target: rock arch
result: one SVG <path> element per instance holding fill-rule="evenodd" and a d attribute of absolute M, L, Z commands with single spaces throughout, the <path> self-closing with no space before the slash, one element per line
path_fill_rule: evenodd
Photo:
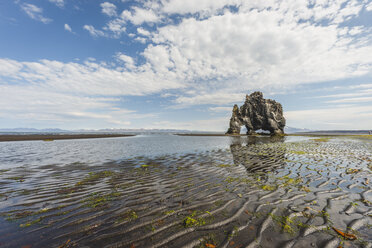
<path fill-rule="evenodd" d="M 281 104 L 273 100 L 269 99 L 264 99 L 262 92 L 255 92 L 249 95 L 246 95 L 246 99 L 244 103 L 240 108 L 235 104 L 233 108 L 232 115 L 229 128 L 226 134 L 240 134 L 241 126 L 245 126 L 247 130 L 247 134 L 253 134 L 257 130 L 261 129 L 270 131 L 271 134 L 283 134 L 286 121 L 283 115 L 283 110 Z"/>

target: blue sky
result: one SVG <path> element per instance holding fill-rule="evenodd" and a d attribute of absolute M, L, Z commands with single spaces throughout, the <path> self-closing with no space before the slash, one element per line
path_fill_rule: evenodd
<path fill-rule="evenodd" d="M 4 0 L 0 5 L 0 128 L 11 128 L 20 127 L 78 129 L 83 128 L 167 128 L 218 131 L 227 130 L 233 104 L 242 104 L 245 95 L 257 90 L 263 91 L 265 97 L 274 99 L 282 103 L 288 126 L 315 129 L 372 129 L 372 1 L 362 0 L 288 0 L 284 1 L 238 0 L 101 0 Z"/>

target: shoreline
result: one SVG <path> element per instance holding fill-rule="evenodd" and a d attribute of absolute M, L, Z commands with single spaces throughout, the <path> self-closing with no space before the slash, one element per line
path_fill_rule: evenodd
<path fill-rule="evenodd" d="M 343 134 L 339 133 L 333 133 L 329 132 L 331 133 L 297 133 L 283 134 L 279 136 L 298 136 L 317 137 L 321 136 L 326 137 L 359 137 L 372 138 L 372 135 L 366 134 L 359 134 L 347 133 Z M 232 137 L 236 136 L 237 137 L 242 136 L 261 137 L 274 136 L 276 135 L 264 134 L 256 134 L 252 135 L 242 134 L 236 135 L 238 134 L 233 135 L 227 134 L 221 134 L 215 133 L 217 134 L 210 133 L 212 134 L 206 133 L 190 133 L 184 134 L 180 133 L 176 133 L 173 135 L 182 136 L 223 136 Z"/>
<path fill-rule="evenodd" d="M 212 133 L 183 133 L 185 134 L 181 133 L 176 133 L 173 135 L 182 136 L 247 136 L 246 134 L 234 135 L 218 134 L 217 132 L 216 134 Z"/>
<path fill-rule="evenodd" d="M 134 136 L 136 135 L 122 134 L 23 134 L 15 135 L 11 134 L 13 135 L 0 135 L 0 142 L 24 141 L 34 141 L 38 140 L 47 141 L 59 140 L 76 139 L 83 139 L 102 138 L 108 138 L 125 137 L 129 137 Z"/>
<path fill-rule="evenodd" d="M 8 232 L 0 238 L 0 242 L 7 247 L 20 247 L 32 244 L 36 247 L 61 247 L 66 244 L 81 247 L 109 247 L 122 246 L 145 247 L 150 244 L 156 247 L 178 247 L 199 242 L 204 248 L 206 244 L 228 246 L 232 242 L 238 246 L 258 245 L 264 247 L 296 241 L 302 247 L 312 243 L 316 246 L 332 242 L 340 230 L 350 227 L 356 232 L 347 231 L 355 240 L 345 240 L 345 245 L 358 247 L 367 242 L 372 242 L 372 230 L 363 225 L 371 222 L 362 222 L 358 210 L 368 213 L 372 208 L 367 194 L 372 190 L 370 180 L 370 141 L 364 140 L 349 142 L 339 139 L 329 142 L 325 138 L 314 142 L 260 142 L 250 147 L 244 142 L 233 142 L 229 148 L 215 148 L 214 143 L 207 151 L 196 149 L 187 153 L 159 154 L 152 156 L 119 156 L 101 163 L 95 163 L 91 153 L 98 153 L 102 142 L 77 142 L 71 146 L 74 157 L 66 162 L 57 154 L 65 152 L 57 148 L 68 146 L 70 142 L 41 146 L 24 142 L 20 149 L 7 149 L 3 151 L 5 166 L 0 171 L 0 229 Z M 310 227 L 318 231 L 307 236 L 302 236 Z M 323 225 L 329 225 L 335 229 L 325 229 Z M 261 238 L 257 239 L 257 233 L 261 233 Z M 338 203 L 330 206 L 329 201 Z M 140 140 L 141 145 L 147 143 Z M 40 153 L 33 152 L 40 149 Z"/>

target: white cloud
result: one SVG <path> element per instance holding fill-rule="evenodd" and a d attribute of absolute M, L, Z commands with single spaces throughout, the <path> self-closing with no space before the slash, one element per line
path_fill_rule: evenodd
<path fill-rule="evenodd" d="M 49 0 L 49 2 L 56 4 L 58 7 L 63 8 L 65 4 L 64 0 Z"/>
<path fill-rule="evenodd" d="M 114 38 L 119 38 L 121 34 L 125 32 L 126 31 L 125 22 L 125 21 L 119 18 L 113 20 L 109 22 L 108 22 L 104 28 L 104 30 L 109 31 L 110 31 L 115 35 L 111 36 Z"/>
<path fill-rule="evenodd" d="M 64 24 L 64 29 L 67 31 L 72 33 L 72 30 L 70 26 L 68 25 L 70 24 Z"/>
<path fill-rule="evenodd" d="M 136 6 L 120 12 L 114 4 L 107 2 L 101 4 L 102 12 L 111 18 L 97 29 L 90 24 L 82 27 L 95 37 L 105 37 L 118 38 L 127 31 L 126 26 L 130 23 L 136 26 L 136 32 L 129 28 L 131 41 L 137 41 L 147 45 L 143 51 L 138 51 L 140 58 L 135 58 L 119 52 L 115 57 L 122 62 L 118 65 L 108 66 L 102 63 L 88 61 L 82 64 L 43 60 L 36 62 L 26 62 L 11 60 L 0 60 L 0 76 L 8 80 L 33 85 L 56 91 L 89 95 L 99 94 L 109 96 L 158 94 L 168 89 L 178 89 L 171 97 L 177 107 L 207 104 L 220 105 L 209 109 L 218 113 L 229 109 L 226 104 L 241 103 L 244 98 L 244 94 L 253 90 L 263 90 L 268 93 L 279 89 L 284 91 L 298 85 L 354 78 L 361 76 L 372 77 L 372 35 L 371 28 L 358 21 L 358 26 L 351 26 L 345 22 L 357 17 L 362 10 L 371 11 L 372 5 L 368 1 L 348 0 L 288 0 L 284 1 L 272 0 L 263 1 L 257 0 L 246 1 L 242 0 L 163 0 L 159 1 L 136 1 Z M 327 110 L 314 110 L 305 114 L 315 114 L 315 125 L 321 126 L 323 116 L 330 124 L 332 119 L 324 117 L 334 109 L 340 115 L 342 111 L 338 107 L 339 103 L 369 102 L 370 95 L 365 92 L 359 91 L 346 93 L 342 96 L 335 96 L 328 102 L 338 105 Z M 32 18 L 47 23 L 49 19 L 44 19 L 42 9 L 32 4 L 21 4 L 22 9 Z M 355 119 L 359 115 L 362 120 L 369 121 L 370 112 L 363 112 L 358 106 L 348 106 L 357 108 L 357 114 L 352 115 Z M 292 110 L 289 114 L 290 119 L 300 122 Z M 297 113 L 302 119 L 309 120 L 301 111 Z M 66 24 L 65 29 L 72 32 L 71 27 Z M 341 122 L 336 115 L 336 121 L 341 126 Z M 185 126 L 191 126 L 190 122 L 181 124 Z"/>
<path fill-rule="evenodd" d="M 370 89 L 365 89 L 350 93 L 344 93 L 334 94 L 319 96 L 316 98 L 342 98 L 355 97 L 366 96 L 371 95 L 372 97 L 372 85 L 369 85 Z M 356 89 L 360 89 L 361 87 L 362 86 L 367 86 L 367 84 L 363 85 L 357 85 L 360 87 L 358 88 L 352 87 L 348 87 L 351 89 L 353 88 Z"/>
<path fill-rule="evenodd" d="M 201 93 L 199 92 L 193 96 L 180 96 L 174 101 L 178 104 L 185 106 L 195 105 L 208 104 L 220 105 L 228 103 L 232 103 L 241 102 L 245 99 L 245 94 L 243 93 L 230 93 L 226 92 L 222 93 L 221 92 L 217 93 Z"/>
<path fill-rule="evenodd" d="M 45 24 L 49 23 L 53 20 L 49 18 L 43 16 L 43 9 L 32 4 L 24 3 L 21 6 L 21 8 L 29 17 L 33 19 L 41 22 Z"/>
<path fill-rule="evenodd" d="M 233 107 L 231 106 L 227 107 L 210 107 L 209 110 L 213 112 L 232 112 Z"/>
<path fill-rule="evenodd" d="M 118 96 L 123 95 L 142 95 L 156 93 L 166 89 L 178 89 L 183 87 L 183 85 L 167 75 L 167 77 L 162 77 L 161 75 L 154 73 L 148 65 L 134 68 L 134 70 L 129 70 L 125 67 L 118 66 L 114 68 L 109 67 L 103 63 L 99 63 L 92 61 L 87 61 L 82 64 L 78 63 L 63 63 L 58 61 L 44 60 L 36 62 L 20 62 L 8 59 L 0 59 L 0 83 L 11 82 L 18 82 L 23 84 L 38 85 L 45 88 L 55 90 L 59 92 L 67 92 L 79 94 L 92 95 Z M 127 55 L 119 54 L 119 58 L 125 61 L 127 66 L 133 67 L 133 59 Z"/>
<path fill-rule="evenodd" d="M 95 37 L 102 36 L 106 36 L 104 32 L 100 30 L 95 29 L 92 25 L 85 25 L 82 27 L 90 33 L 90 35 L 91 35 Z"/>
<path fill-rule="evenodd" d="M 149 68 L 144 67 L 140 69 L 135 67 L 133 58 L 124 54 L 118 54 L 118 58 L 125 62 L 125 67 L 116 66 L 115 68 L 109 67 L 102 63 L 98 63 L 91 59 L 82 63 L 64 63 L 56 61 L 44 60 L 36 62 L 20 62 L 8 59 L 0 59 L 0 105 L 1 111 L 0 118 L 25 126 L 36 125 L 63 126 L 63 128 L 77 128 L 118 127 L 131 124 L 133 120 L 144 118 L 153 118 L 154 114 L 142 114 L 123 108 L 120 103 L 123 96 L 133 95 L 138 96 L 160 92 L 165 89 L 176 89 L 184 86 L 166 78 L 160 78 Z M 129 71 L 128 67 L 136 69 Z"/>
<path fill-rule="evenodd" d="M 369 3 L 369 4 L 365 6 L 366 10 L 368 11 L 372 11 L 372 2 Z"/>
<path fill-rule="evenodd" d="M 244 1 L 240 0 L 202 0 L 204 1 L 196 0 L 190 0 L 186 1 L 182 0 L 171 0 L 169 1 L 163 1 L 162 11 L 166 13 L 173 14 L 187 14 L 191 13 L 192 14 L 200 12 L 207 14 L 211 14 L 218 10 L 223 8 L 227 6 L 238 6 Z"/>
<path fill-rule="evenodd" d="M 363 26 L 357 26 L 349 29 L 349 34 L 352 35 L 356 35 L 362 33 L 363 33 L 364 29 Z"/>
<path fill-rule="evenodd" d="M 117 15 L 116 10 L 116 6 L 113 4 L 109 2 L 103 2 L 105 3 L 101 3 L 100 5 L 102 9 L 102 13 L 103 13 L 111 17 Z"/>
<path fill-rule="evenodd" d="M 0 118 L 16 121 L 20 125 L 30 126 L 35 125 L 44 125 L 47 123 L 48 126 L 63 126 L 63 128 L 95 128 L 97 125 L 102 127 L 130 125 L 132 116 L 138 119 L 139 115 L 133 111 L 122 108 L 118 109 L 116 106 L 120 100 L 117 98 L 80 96 L 76 94 L 67 94 L 63 92 L 57 92 L 47 88 L 33 85 L 26 86 L 4 85 L 0 85 L 0 107 L 2 111 L 0 114 Z M 90 127 L 89 123 L 95 123 Z"/>
<path fill-rule="evenodd" d="M 147 39 L 143 37 L 136 37 L 134 40 L 139 42 L 143 44 L 145 44 L 147 41 Z"/>
<path fill-rule="evenodd" d="M 117 53 L 116 55 L 117 59 L 121 60 L 120 61 L 124 62 L 126 67 L 129 69 L 133 69 L 135 68 L 135 64 L 133 58 L 122 53 Z"/>
<path fill-rule="evenodd" d="M 18 72 L 22 69 L 23 65 L 20 63 L 14 60 L 0 59 L 0 75 L 4 77 L 11 77 L 15 79 L 19 79 L 21 77 L 17 76 Z"/>
<path fill-rule="evenodd" d="M 372 105 L 360 106 L 347 105 L 345 106 L 340 106 L 332 107 L 321 109 L 301 110 L 297 111 L 285 111 L 284 114 L 287 121 L 288 126 L 300 127 L 316 129 L 322 130 L 331 129 L 337 129 L 360 130 L 365 129 L 369 130 L 371 128 L 372 118 Z"/>
<path fill-rule="evenodd" d="M 348 17 L 357 15 L 364 4 L 354 1 L 347 4 L 332 1 L 330 5 L 323 5 L 318 2 L 316 6 L 321 7 L 324 12 L 320 13 L 308 7 L 308 1 L 285 2 L 281 4 L 271 1 L 245 1 L 241 6 L 238 12 L 232 12 L 225 10 L 223 14 L 201 19 L 195 18 L 185 18 L 177 25 L 164 25 L 151 34 L 154 45 L 149 45 L 143 53 L 147 61 L 152 64 L 155 71 L 162 73 L 169 71 L 176 74 L 179 79 L 187 82 L 189 86 L 199 89 L 209 88 L 209 94 L 225 91 L 234 93 L 249 89 L 276 89 L 285 87 L 289 88 L 297 84 L 320 82 L 354 77 L 371 74 L 372 68 L 372 48 L 370 44 L 372 37 L 370 30 L 362 26 L 350 28 L 350 32 L 343 32 L 343 27 L 333 24 L 327 26 L 312 22 L 313 17 L 319 20 L 339 23 Z M 189 97 L 182 97 L 178 101 L 185 102 Z M 228 103 L 221 100 L 220 104 Z M 363 37 L 353 36 L 357 34 Z"/>
<path fill-rule="evenodd" d="M 152 122 L 149 126 L 145 126 L 145 128 L 154 129 L 181 129 L 190 130 L 207 131 L 211 132 L 216 131 L 226 131 L 228 127 L 228 119 L 224 118 L 214 118 L 195 120 L 187 122 L 167 121 L 162 121 Z"/>
<path fill-rule="evenodd" d="M 151 33 L 147 30 L 141 27 L 139 27 L 138 29 L 137 27 L 137 32 L 139 35 L 146 36 L 147 37 L 151 35 Z"/>
<path fill-rule="evenodd" d="M 368 102 L 372 102 L 372 97 L 352 97 L 350 98 L 346 98 L 334 100 L 326 101 L 326 103 L 359 103 Z"/>
<path fill-rule="evenodd" d="M 135 25 L 140 25 L 146 22 L 147 23 L 152 23 L 157 22 L 161 19 L 160 18 L 159 14 L 150 9 L 145 9 L 137 7 L 132 7 L 131 11 L 125 10 L 121 13 L 121 17 L 123 20 L 127 20 L 131 22 Z"/>
<path fill-rule="evenodd" d="M 361 25 L 354 27 L 341 27 L 333 23 L 339 23 L 358 14 L 365 4 L 356 0 L 328 1 L 316 1 L 311 8 L 308 1 L 289 0 L 284 2 L 273 1 L 211 0 L 201 1 L 191 0 L 186 2 L 177 0 L 159 2 L 147 2 L 123 11 L 121 15 L 112 19 L 100 30 L 88 24 L 83 27 L 93 36 L 118 37 L 126 31 L 125 26 L 128 21 L 136 25 L 157 22 L 160 27 L 150 31 L 141 27 L 136 28 L 138 36 L 128 34 L 133 40 L 145 44 L 150 40 L 154 43 L 148 45 L 141 54 L 144 62 L 140 65 L 129 62 L 129 58 L 123 59 L 126 69 L 151 71 L 161 78 L 167 78 L 195 92 L 179 94 L 174 103 L 185 106 L 199 104 L 223 104 L 240 101 L 241 91 L 264 90 L 269 92 L 275 89 L 290 88 L 295 85 L 348 78 L 371 74 L 372 68 L 372 48 L 370 44 L 372 37 L 370 30 Z M 113 17 L 116 6 L 105 1 L 101 6 L 104 13 Z M 174 24 L 170 19 L 165 19 L 167 14 L 198 14 L 191 16 L 183 16 L 178 24 Z M 234 12 L 228 11 L 227 6 L 234 6 L 238 9 Z M 332 24 L 324 25 L 319 22 L 328 22 Z"/>
<path fill-rule="evenodd" d="M 361 89 L 367 88 L 372 89 L 372 84 L 361 84 L 357 85 L 353 85 L 349 87 L 353 89 L 358 89 L 363 88 Z"/>

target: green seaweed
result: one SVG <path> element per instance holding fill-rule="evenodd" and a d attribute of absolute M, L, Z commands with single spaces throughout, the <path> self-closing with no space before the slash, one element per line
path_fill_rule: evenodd
<path fill-rule="evenodd" d="M 296 154 L 299 155 L 303 155 L 307 153 L 304 151 L 290 151 L 290 153 Z"/>
<path fill-rule="evenodd" d="M 318 139 L 313 139 L 314 142 L 328 142 L 330 138 L 316 138 Z"/>
<path fill-rule="evenodd" d="M 279 187 L 282 187 L 297 186 L 302 183 L 303 180 L 300 178 L 296 178 L 298 179 L 290 178 L 289 176 L 286 176 L 278 178 L 279 181 L 281 181 L 281 185 L 280 183 Z"/>
<path fill-rule="evenodd" d="M 206 224 L 206 223 L 205 219 L 200 217 L 201 218 L 196 217 L 199 213 L 199 211 L 193 211 L 191 215 L 184 218 L 183 221 L 183 226 L 187 228 L 190 227 L 201 226 Z"/>
<path fill-rule="evenodd" d="M 270 213 L 269 215 L 274 221 L 276 223 L 281 227 L 282 231 L 288 233 L 292 235 L 296 233 L 298 230 L 297 231 L 298 222 L 294 219 L 296 218 L 291 218 L 288 216 L 280 216 Z"/>
<path fill-rule="evenodd" d="M 174 213 L 176 211 L 172 210 L 168 210 L 170 211 L 166 211 L 165 210 L 164 215 L 169 215 Z"/>
<path fill-rule="evenodd" d="M 156 167 L 160 165 L 150 164 L 152 165 L 147 164 L 143 164 L 142 163 L 141 168 L 143 168 Z"/>
<path fill-rule="evenodd" d="M 127 189 L 132 187 L 136 185 L 135 183 L 123 183 L 125 184 L 121 184 L 120 183 L 119 188 L 123 189 Z"/>
<path fill-rule="evenodd" d="M 4 174 L 6 172 L 10 171 L 10 169 L 0 169 L 0 175 Z"/>
<path fill-rule="evenodd" d="M 117 219 L 116 223 L 120 223 L 125 221 L 128 222 L 138 219 L 138 215 L 135 210 L 131 209 L 127 211 L 123 214 Z"/>
<path fill-rule="evenodd" d="M 227 164 L 221 164 L 219 165 L 218 166 L 218 167 L 225 168 L 231 167 L 235 165 Z"/>
<path fill-rule="evenodd" d="M 20 182 L 24 182 L 25 181 L 25 177 L 23 176 L 13 176 L 15 177 L 11 177 L 5 178 L 9 180 L 14 180 Z"/>
<path fill-rule="evenodd" d="M 81 186 L 89 184 L 94 184 L 94 183 L 96 180 L 104 178 L 113 176 L 114 174 L 114 172 L 106 170 L 105 171 L 95 172 L 89 172 L 88 176 L 87 176 L 82 180 L 76 183 L 75 186 Z"/>
<path fill-rule="evenodd" d="M 276 187 L 275 186 L 267 185 L 262 185 L 261 188 L 266 191 L 272 191 L 276 189 Z"/>
<path fill-rule="evenodd" d="M 118 198 L 122 194 L 119 192 L 112 192 L 108 194 L 93 193 L 86 199 L 81 202 L 85 204 L 83 205 L 91 208 L 94 208 L 106 206 L 109 202 L 114 200 Z"/>
<path fill-rule="evenodd" d="M 41 222 L 43 218 L 44 217 L 40 217 L 32 221 L 18 225 L 22 228 L 29 227 L 33 225 Z"/>

